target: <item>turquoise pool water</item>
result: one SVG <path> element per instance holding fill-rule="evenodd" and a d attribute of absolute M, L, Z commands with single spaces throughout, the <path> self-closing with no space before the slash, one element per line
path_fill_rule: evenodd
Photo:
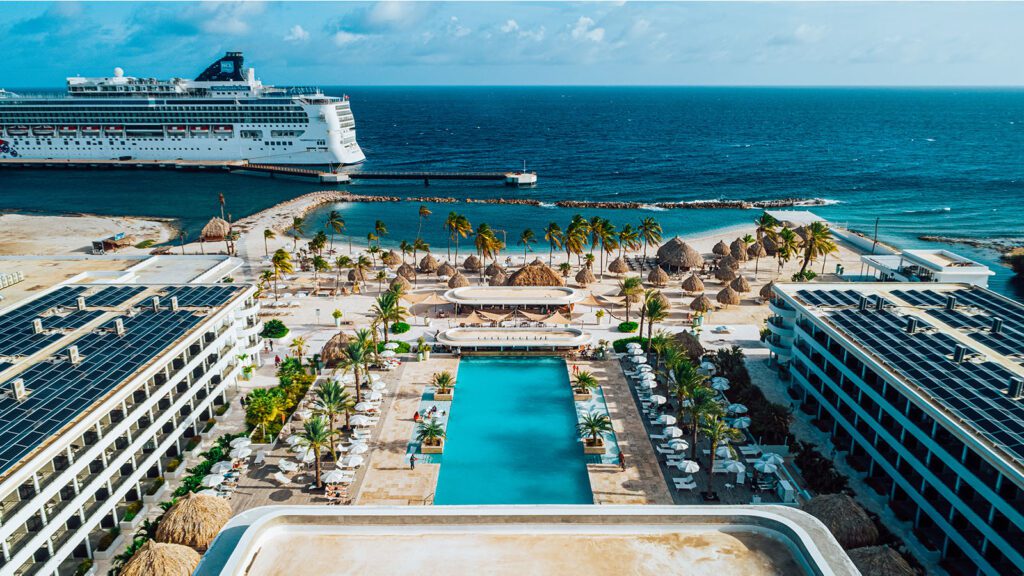
<path fill-rule="evenodd" d="M 592 504 L 593 500 L 583 452 L 575 431 L 577 417 L 564 361 L 559 358 L 465 358 L 460 361 L 454 398 L 448 423 L 447 439 L 434 500 L 434 504 Z"/>

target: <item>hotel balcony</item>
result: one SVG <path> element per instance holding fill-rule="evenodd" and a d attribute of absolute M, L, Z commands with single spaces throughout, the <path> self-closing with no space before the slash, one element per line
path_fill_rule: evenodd
<path fill-rule="evenodd" d="M 243 339 L 256 335 L 262 332 L 264 325 L 263 321 L 261 320 L 249 325 L 247 325 L 238 329 L 237 334 L 238 338 Z"/>
<path fill-rule="evenodd" d="M 769 335 L 765 340 L 765 344 L 771 352 L 777 355 L 780 361 L 786 361 L 790 359 L 792 354 L 792 345 L 784 342 L 778 335 Z"/>
<path fill-rule="evenodd" d="M 768 306 L 771 311 L 777 315 L 789 320 L 794 320 L 796 312 L 795 309 L 791 308 L 780 299 L 774 298 L 769 300 Z"/>
<path fill-rule="evenodd" d="M 770 332 L 777 335 L 782 338 L 791 339 L 794 335 L 793 323 L 786 320 L 779 316 L 775 316 L 767 319 L 767 326 Z"/>

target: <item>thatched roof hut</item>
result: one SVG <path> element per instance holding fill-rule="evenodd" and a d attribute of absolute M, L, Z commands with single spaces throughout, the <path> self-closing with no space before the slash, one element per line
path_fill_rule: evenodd
<path fill-rule="evenodd" d="M 493 276 L 499 272 L 506 273 L 506 269 L 496 262 L 491 262 L 486 268 L 484 272 L 486 276 Z"/>
<path fill-rule="evenodd" d="M 700 312 L 706 312 L 714 310 L 714 305 L 710 299 L 703 293 L 693 299 L 689 306 L 692 310 Z"/>
<path fill-rule="evenodd" d="M 759 292 L 759 296 L 766 302 L 771 299 L 775 282 L 771 281 L 763 286 L 762 287 Z"/>
<path fill-rule="evenodd" d="M 670 279 L 666 271 L 661 266 L 657 266 L 648 274 L 648 282 L 658 287 L 664 287 L 668 285 Z"/>
<path fill-rule="evenodd" d="M 200 237 L 202 241 L 224 241 L 230 234 L 231 226 L 227 221 L 218 217 L 214 217 L 201 229 Z"/>
<path fill-rule="evenodd" d="M 769 236 L 765 236 L 762 242 L 764 249 L 768 256 L 773 256 L 777 254 L 778 250 L 778 244 L 773 238 Z"/>
<path fill-rule="evenodd" d="M 751 286 L 748 280 L 742 275 L 738 276 L 738 277 L 731 281 L 730 286 L 732 288 L 736 291 L 740 293 L 745 293 L 751 291 Z"/>
<path fill-rule="evenodd" d="M 381 256 L 381 260 L 384 265 L 394 268 L 402 264 L 402 259 L 393 250 L 389 250 Z"/>
<path fill-rule="evenodd" d="M 682 288 L 685 292 L 694 293 L 703 292 L 705 288 L 703 281 L 695 274 L 691 274 L 682 282 Z"/>
<path fill-rule="evenodd" d="M 730 286 L 727 286 L 717 293 L 716 300 L 720 303 L 726 306 L 733 305 L 737 305 L 741 303 L 741 298 L 738 292 Z"/>
<path fill-rule="evenodd" d="M 675 334 L 674 338 L 678 346 L 685 351 L 686 355 L 695 365 L 699 365 L 700 359 L 704 356 L 705 351 L 699 340 L 699 337 L 692 333 L 687 331 L 682 331 Z"/>
<path fill-rule="evenodd" d="M 150 540 L 141 546 L 125 564 L 120 572 L 120 576 L 191 576 L 200 561 L 200 555 L 193 549 L 183 545 L 160 543 Z"/>
<path fill-rule="evenodd" d="M 344 358 L 344 350 L 349 341 L 350 337 L 343 332 L 338 332 L 327 341 L 320 352 L 321 361 L 329 368 L 335 367 Z"/>
<path fill-rule="evenodd" d="M 730 247 L 723 241 L 725 240 L 721 240 L 716 244 L 714 246 L 712 252 L 716 255 L 720 256 L 724 256 L 730 253 Z"/>
<path fill-rule="evenodd" d="M 440 277 L 444 276 L 449 278 L 457 273 L 457 269 L 446 261 L 445 260 L 437 269 L 436 274 Z"/>
<path fill-rule="evenodd" d="M 389 284 L 390 288 L 394 290 L 397 290 L 402 293 L 406 293 L 412 290 L 413 286 L 411 282 L 402 275 L 396 275 L 395 279 Z"/>
<path fill-rule="evenodd" d="M 347 277 L 350 282 L 355 282 L 357 281 L 362 282 L 366 280 L 366 276 L 365 272 L 361 269 L 357 268 L 352 268 L 354 269 L 349 270 Z"/>
<path fill-rule="evenodd" d="M 542 265 L 546 265 L 546 263 L 542 261 L 539 257 L 537 257 L 528 265 L 533 266 Z"/>
<path fill-rule="evenodd" d="M 488 284 L 491 286 L 502 286 L 506 284 L 508 280 L 508 276 L 503 272 L 498 272 L 498 273 L 488 278 Z"/>
<path fill-rule="evenodd" d="M 215 496 L 189 493 L 175 503 L 164 515 L 158 525 L 155 536 L 158 542 L 183 545 L 199 551 L 205 551 L 216 536 L 233 515 L 231 505 L 224 499 Z"/>
<path fill-rule="evenodd" d="M 846 494 L 831 494 L 816 496 L 803 504 L 802 509 L 806 512 L 814 516 L 826 526 L 844 549 L 850 550 L 875 544 L 879 536 L 878 530 L 874 523 L 861 506 Z"/>
<path fill-rule="evenodd" d="M 807 238 L 808 234 L 808 230 L 807 226 L 801 225 L 793 230 L 796 235 L 804 242 Z"/>
<path fill-rule="evenodd" d="M 396 275 L 404 277 L 409 280 L 414 280 L 416 276 L 416 272 L 412 265 L 404 263 L 397 268 Z"/>
<path fill-rule="evenodd" d="M 463 263 L 463 267 L 465 270 L 474 272 L 480 270 L 482 265 L 479 258 L 475 255 L 470 255 L 465 259 Z"/>
<path fill-rule="evenodd" d="M 582 288 L 597 281 L 596 278 L 592 272 L 589 267 L 583 267 L 575 276 L 576 281 Z"/>
<path fill-rule="evenodd" d="M 556 271 L 542 263 L 532 263 L 522 268 L 510 275 L 506 284 L 510 286 L 564 286 L 561 276 Z"/>
<path fill-rule="evenodd" d="M 900 554 L 887 545 L 881 545 L 857 548 L 849 551 L 848 555 L 854 564 L 862 574 L 869 575 L 902 576 L 916 576 L 916 572 Z"/>
<path fill-rule="evenodd" d="M 749 246 L 746 253 L 749 258 L 757 258 L 766 257 L 768 254 L 764 245 L 762 241 L 757 241 Z"/>
<path fill-rule="evenodd" d="M 617 274 L 623 274 L 628 273 L 629 269 L 628 265 L 623 257 L 619 256 L 612 261 L 608 266 L 608 270 L 612 273 Z"/>
<path fill-rule="evenodd" d="M 715 277 L 719 280 L 723 282 L 730 282 L 736 278 L 737 276 L 736 272 L 731 267 L 726 266 L 718 268 L 715 273 Z"/>
<path fill-rule="evenodd" d="M 666 310 L 671 309 L 671 303 L 667 296 L 661 291 L 657 291 L 652 295 L 652 299 L 659 301 L 663 306 Z"/>
<path fill-rule="evenodd" d="M 702 266 L 704 263 L 702 255 L 687 244 L 678 237 L 674 237 L 659 248 L 657 252 L 657 258 L 658 264 L 670 270 L 695 268 Z"/>
<path fill-rule="evenodd" d="M 436 272 L 439 266 L 437 260 L 428 252 L 420 261 L 419 265 L 419 269 L 421 272 L 430 273 Z"/>
<path fill-rule="evenodd" d="M 730 254 L 729 254 L 722 257 L 719 261 L 718 265 L 720 268 L 724 268 L 728 267 L 734 270 L 738 270 L 740 266 L 740 262 Z"/>
<path fill-rule="evenodd" d="M 747 245 L 740 239 L 736 239 L 730 246 L 730 255 L 739 262 L 743 262 L 748 259 L 747 252 Z"/>
<path fill-rule="evenodd" d="M 459 272 L 455 272 L 457 273 L 450 277 L 447 284 L 449 288 L 457 288 L 471 285 L 467 277 Z"/>

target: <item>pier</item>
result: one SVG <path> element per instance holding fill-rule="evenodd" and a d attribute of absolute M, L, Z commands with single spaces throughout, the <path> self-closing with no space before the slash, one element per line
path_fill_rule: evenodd
<path fill-rule="evenodd" d="M 537 176 L 536 172 L 518 171 L 497 172 L 413 171 L 363 171 L 339 172 L 270 164 L 256 164 L 245 161 L 200 161 L 117 159 L 103 160 L 81 159 L 40 159 L 2 158 L 0 162 L 0 168 L 24 168 L 49 169 L 54 168 L 77 169 L 161 169 L 191 171 L 219 170 L 234 173 L 311 180 L 327 184 L 347 184 L 360 180 L 410 180 L 421 181 L 428 187 L 431 180 L 497 181 L 509 186 L 526 187 L 537 185 Z"/>

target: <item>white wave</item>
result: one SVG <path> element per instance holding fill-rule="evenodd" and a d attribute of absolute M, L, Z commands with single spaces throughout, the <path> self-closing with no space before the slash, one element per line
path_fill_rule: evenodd
<path fill-rule="evenodd" d="M 556 208 L 556 204 L 551 203 L 542 202 L 538 204 L 539 207 L 546 208 Z"/>
<path fill-rule="evenodd" d="M 643 210 L 654 211 L 666 211 L 666 208 L 650 204 L 641 204 L 638 208 Z"/>
<path fill-rule="evenodd" d="M 812 198 L 814 199 L 809 199 L 803 202 L 798 202 L 793 205 L 795 206 L 828 206 L 837 205 L 842 203 L 842 201 L 834 199 L 822 198 Z"/>

